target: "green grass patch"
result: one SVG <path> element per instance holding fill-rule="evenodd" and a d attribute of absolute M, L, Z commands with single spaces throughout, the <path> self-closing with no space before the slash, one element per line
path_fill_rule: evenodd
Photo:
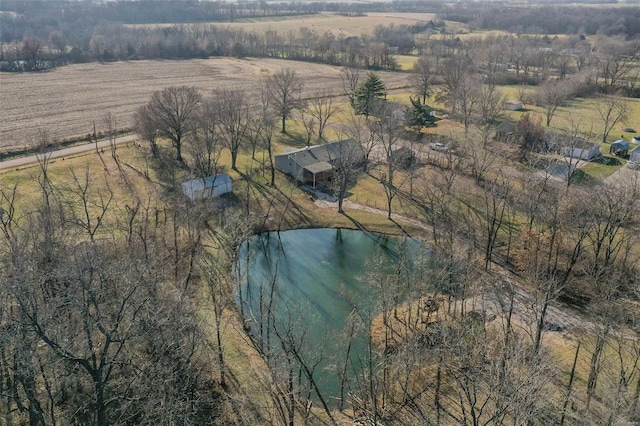
<path fill-rule="evenodd" d="M 400 70 L 406 70 L 404 71 L 412 70 L 414 65 L 416 62 L 418 58 L 417 56 L 407 55 L 395 55 L 394 57 L 398 65 Z"/>
<path fill-rule="evenodd" d="M 593 185 L 602 182 L 602 180 L 611 175 L 621 168 L 624 165 L 625 161 L 617 157 L 608 155 L 602 155 L 593 161 L 586 164 L 579 169 L 574 176 L 574 181 L 583 185 Z"/>

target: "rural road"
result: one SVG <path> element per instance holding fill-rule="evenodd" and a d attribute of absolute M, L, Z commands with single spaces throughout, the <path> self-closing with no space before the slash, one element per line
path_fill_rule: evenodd
<path fill-rule="evenodd" d="M 97 149 L 95 143 L 88 143 L 83 145 L 79 145 L 71 147 L 52 151 L 41 154 L 36 154 L 9 160 L 0 161 L 0 170 L 2 170 L 19 167 L 38 162 L 38 157 L 44 155 L 51 159 L 60 158 Z M 136 134 L 119 137 L 115 139 L 116 144 L 120 144 L 134 141 L 139 138 Z M 110 140 L 102 140 L 97 143 L 98 148 L 110 147 Z"/>

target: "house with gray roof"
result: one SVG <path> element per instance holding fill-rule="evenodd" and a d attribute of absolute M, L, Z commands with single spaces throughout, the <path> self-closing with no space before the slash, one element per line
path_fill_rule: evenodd
<path fill-rule="evenodd" d="M 347 158 L 351 161 L 354 159 L 358 162 L 364 161 L 364 153 L 362 147 L 356 142 L 349 139 L 318 145 L 308 146 L 304 148 L 283 153 L 275 156 L 275 165 L 277 169 L 291 176 L 296 180 L 301 183 L 315 188 L 319 183 L 331 180 L 335 172 Z"/>

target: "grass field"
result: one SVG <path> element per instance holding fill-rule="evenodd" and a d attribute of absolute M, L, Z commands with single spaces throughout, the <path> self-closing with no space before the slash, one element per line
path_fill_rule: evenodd
<path fill-rule="evenodd" d="M 176 85 L 196 86 L 204 95 L 217 88 L 255 88 L 261 78 L 285 67 L 293 68 L 302 78 L 304 83 L 303 96 L 309 96 L 320 91 L 329 90 L 337 94 L 342 94 L 341 68 L 327 65 L 270 59 L 245 59 L 215 58 L 209 59 L 182 61 L 135 61 L 104 64 L 94 63 L 71 65 L 40 73 L 3 73 L 0 78 L 0 152 L 34 146 L 38 143 L 40 131 L 45 131 L 49 139 L 60 141 L 74 137 L 82 137 L 93 132 L 94 121 L 99 133 L 102 129 L 102 117 L 109 111 L 116 118 L 116 128 L 130 128 L 132 116 L 136 109 L 148 100 L 153 91 Z M 389 90 L 406 86 L 407 75 L 387 72 L 378 72 Z"/>
<path fill-rule="evenodd" d="M 328 31 L 337 36 L 342 36 L 346 37 L 353 36 L 371 35 L 377 25 L 387 26 L 392 25 L 412 25 L 416 23 L 435 19 L 435 14 L 425 13 L 369 13 L 365 16 L 344 16 L 326 12 L 327 13 L 281 17 L 250 18 L 240 19 L 231 23 L 215 23 L 205 24 L 244 30 L 261 33 L 271 29 L 286 33 L 290 31 L 296 32 L 301 28 L 307 28 L 318 34 L 322 34 Z M 174 26 L 174 24 L 146 24 L 142 25 L 130 25 L 134 27 L 155 27 Z"/>

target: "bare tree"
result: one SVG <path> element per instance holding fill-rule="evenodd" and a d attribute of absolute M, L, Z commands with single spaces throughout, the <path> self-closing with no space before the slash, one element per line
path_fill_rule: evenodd
<path fill-rule="evenodd" d="M 598 77 L 602 79 L 604 85 L 608 91 L 613 92 L 626 76 L 634 67 L 634 63 L 633 59 L 637 54 L 637 45 L 635 41 L 627 41 L 617 38 L 601 38 L 596 45 L 595 59 L 596 67 L 598 71 Z"/>
<path fill-rule="evenodd" d="M 479 77 L 479 76 L 468 74 L 461 78 L 461 79 L 458 83 L 455 94 L 455 100 L 457 107 L 457 113 L 464 126 L 465 136 L 468 135 L 469 128 L 475 116 L 481 95 L 482 82 Z"/>
<path fill-rule="evenodd" d="M 317 123 L 315 118 L 306 112 L 306 107 L 303 107 L 300 113 L 300 122 L 304 129 L 306 138 L 305 142 L 306 146 L 310 146 L 312 137 L 316 133 L 316 129 Z"/>
<path fill-rule="evenodd" d="M 428 56 L 421 56 L 415 63 L 413 67 L 413 72 L 410 78 L 410 83 L 413 91 L 418 97 L 422 99 L 422 104 L 426 104 L 428 97 L 431 93 L 435 77 L 435 73 L 431 60 Z"/>
<path fill-rule="evenodd" d="M 548 80 L 539 86 L 536 92 L 536 97 L 538 104 L 542 106 L 545 110 L 546 122 L 546 127 L 550 126 L 553 117 L 558 107 L 562 106 L 568 99 L 570 95 L 569 87 L 566 81 Z"/>
<path fill-rule="evenodd" d="M 188 149 L 193 163 L 193 170 L 196 176 L 203 179 L 218 174 L 220 158 L 225 145 L 217 128 L 217 106 L 208 101 L 203 106 L 202 110 L 198 118 L 196 129 L 193 136 L 193 140 Z"/>
<path fill-rule="evenodd" d="M 273 135 L 276 125 L 276 115 L 271 106 L 270 98 L 263 85 L 260 91 L 261 99 L 260 112 L 252 121 L 252 127 L 251 132 L 257 143 L 267 154 L 270 172 L 270 182 L 271 186 L 275 186 L 275 170 L 273 154 Z"/>
<path fill-rule="evenodd" d="M 327 126 L 332 117 L 339 112 L 336 102 L 336 97 L 328 91 L 324 91 L 313 95 L 311 100 L 306 105 L 305 110 L 309 116 L 311 116 L 317 123 L 317 135 L 320 140 L 325 140 L 324 133 Z"/>
<path fill-rule="evenodd" d="M 134 123 L 134 128 L 136 132 L 141 138 L 149 143 L 151 148 L 151 152 L 154 157 L 158 156 L 157 140 L 159 136 L 159 131 L 153 118 L 153 109 L 148 103 L 139 108 L 134 115 L 133 119 Z"/>
<path fill-rule="evenodd" d="M 207 110 L 215 115 L 216 128 L 226 147 L 230 150 L 231 156 L 231 168 L 237 171 L 237 157 L 242 146 L 245 142 L 251 121 L 251 106 L 245 92 L 240 89 L 224 89 L 215 91 L 212 97 L 208 102 Z"/>
<path fill-rule="evenodd" d="M 370 155 L 375 149 L 379 142 L 368 119 L 363 115 L 357 114 L 352 110 L 350 110 L 350 114 L 347 120 L 346 126 L 344 130 L 345 135 L 358 143 L 363 147 L 364 157 L 364 170 L 366 173 L 370 160 Z"/>
<path fill-rule="evenodd" d="M 459 53 L 454 56 L 446 60 L 442 65 L 442 70 L 443 86 L 441 91 L 438 96 L 439 99 L 447 103 L 450 107 L 453 114 L 457 114 L 459 105 L 457 97 L 460 87 L 464 80 L 465 76 L 469 73 L 470 65 L 470 59 L 463 53 Z"/>
<path fill-rule="evenodd" d="M 384 159 L 386 164 L 380 180 L 383 186 L 387 200 L 387 218 L 391 220 L 392 212 L 392 203 L 399 190 L 395 177 L 396 173 L 400 166 L 396 160 L 396 154 L 395 152 L 398 148 L 402 127 L 402 123 L 393 107 L 387 106 L 380 111 L 380 117 L 371 123 L 372 131 L 377 139 L 383 151 Z"/>
<path fill-rule="evenodd" d="M 356 90 L 360 82 L 361 70 L 357 68 L 344 68 L 341 73 L 341 77 L 343 86 L 344 94 L 346 94 L 350 100 L 350 104 L 354 104 L 354 98 Z"/>
<path fill-rule="evenodd" d="M 286 134 L 286 119 L 290 117 L 293 111 L 301 106 L 301 93 L 303 84 L 301 79 L 292 68 L 285 68 L 276 72 L 271 76 L 267 78 L 265 83 L 271 97 L 273 108 L 277 111 L 282 123 L 281 132 Z"/>
<path fill-rule="evenodd" d="M 182 145 L 186 137 L 193 131 L 195 122 L 202 100 L 201 96 L 196 88 L 187 86 L 173 86 L 153 93 L 150 100 L 146 106 L 138 110 L 136 117 L 137 127 L 142 130 L 144 135 L 150 139 L 151 129 L 155 129 L 158 136 L 168 138 L 176 148 L 176 157 L 178 161 L 183 162 L 182 153 Z"/>
<path fill-rule="evenodd" d="M 594 104 L 594 109 L 596 110 L 602 121 L 603 126 L 602 139 L 602 143 L 606 143 L 608 137 L 613 128 L 619 123 L 626 120 L 628 111 L 628 104 L 622 96 L 612 95 L 613 96 L 600 97 Z"/>
<path fill-rule="evenodd" d="M 498 92 L 495 85 L 491 84 L 484 84 L 480 87 L 477 104 L 478 123 L 482 131 L 483 141 L 486 145 L 494 128 L 496 120 L 499 119 L 502 113 L 506 98 Z"/>
<path fill-rule="evenodd" d="M 355 184 L 360 171 L 360 167 L 364 159 L 362 146 L 355 141 L 347 140 L 339 145 L 339 149 L 335 152 L 329 152 L 331 158 L 331 162 L 334 166 L 334 174 L 331 185 L 334 194 L 338 200 L 338 213 L 344 213 L 343 206 L 343 202 L 348 193 L 349 188 Z"/>

